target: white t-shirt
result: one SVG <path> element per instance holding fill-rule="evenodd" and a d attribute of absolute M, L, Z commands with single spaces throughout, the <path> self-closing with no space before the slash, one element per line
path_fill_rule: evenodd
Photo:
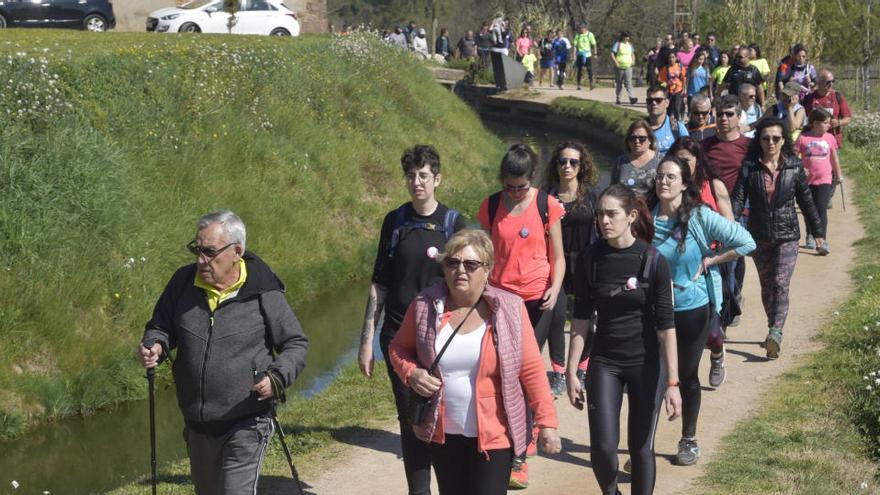
<path fill-rule="evenodd" d="M 455 335 L 446 351 L 441 358 L 438 365 L 441 372 L 445 410 L 443 427 L 446 434 L 455 434 L 473 438 L 477 438 L 477 423 L 475 386 L 482 344 L 486 329 L 485 321 L 478 329 L 463 335 L 459 334 Z M 453 328 L 448 323 L 442 327 L 435 340 L 435 352 L 439 353 L 453 332 Z"/>

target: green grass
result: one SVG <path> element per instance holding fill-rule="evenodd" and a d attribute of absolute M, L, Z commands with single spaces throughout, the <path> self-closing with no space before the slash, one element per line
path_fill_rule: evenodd
<path fill-rule="evenodd" d="M 474 112 L 434 82 L 422 64 L 367 35 L 346 37 L 306 36 L 296 39 L 108 33 L 101 35 L 66 31 L 8 30 L 0 31 L 0 97 L 5 102 L 0 117 L 0 301 L 0 439 L 20 436 L 33 422 L 82 413 L 144 395 L 141 375 L 132 354 L 158 295 L 176 267 L 192 261 L 183 246 L 193 238 L 196 217 L 221 206 L 238 212 L 249 226 L 249 247 L 266 259 L 287 284 L 289 300 L 297 309 L 316 295 L 367 275 L 383 214 L 407 198 L 398 162 L 403 149 L 420 142 L 437 146 L 444 166 L 443 194 L 449 204 L 469 214 L 492 188 L 503 147 L 499 140 L 484 130 Z"/>
<path fill-rule="evenodd" d="M 853 294 L 839 309 L 837 315 L 822 327 L 819 338 L 824 345 L 823 349 L 811 355 L 802 367 L 781 377 L 771 392 L 762 397 L 762 406 L 755 416 L 742 422 L 724 439 L 722 448 L 709 464 L 706 473 L 691 492 L 703 494 L 769 494 L 773 493 L 836 494 L 879 493 L 876 462 L 880 457 L 880 398 L 877 385 L 868 373 L 880 371 L 880 222 L 880 174 L 870 148 L 855 148 L 850 144 L 840 155 L 845 172 L 856 184 L 855 193 L 866 235 L 857 243 L 858 259 L 852 274 L 855 288 Z"/>
<path fill-rule="evenodd" d="M 320 393 L 308 399 L 295 398 L 279 411 L 279 419 L 301 477 L 315 477 L 342 452 L 345 445 L 362 442 L 380 427 L 397 416 L 388 378 L 382 362 L 377 362 L 373 379 L 369 380 L 363 377 L 355 364 L 346 368 L 330 386 Z M 189 463 L 188 458 L 159 467 L 159 494 L 192 494 L 194 490 L 189 478 Z M 270 478 L 290 480 L 290 471 L 279 442 L 273 438 L 269 445 L 264 465 L 261 471 L 261 486 L 273 483 Z M 144 493 L 149 477 L 139 480 L 120 487 L 110 493 L 115 495 Z M 291 491 L 278 489 L 282 493 Z"/>
<path fill-rule="evenodd" d="M 591 100 L 586 100 L 574 97 L 555 98 L 550 107 L 551 112 L 564 117 L 582 120 L 590 126 L 609 131 L 619 136 L 623 140 L 630 125 L 635 119 L 645 118 L 644 114 L 628 109 L 624 109 L 614 105 Z"/>

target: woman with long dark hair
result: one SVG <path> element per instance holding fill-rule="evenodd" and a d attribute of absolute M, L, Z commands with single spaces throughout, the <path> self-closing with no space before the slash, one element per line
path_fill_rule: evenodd
<path fill-rule="evenodd" d="M 653 211 L 653 217 L 655 230 L 653 244 L 668 262 L 672 279 L 679 376 L 683 407 L 682 436 L 679 442 L 676 463 L 680 465 L 691 465 L 697 462 L 700 453 L 695 437 L 701 398 L 701 387 L 698 374 L 700 359 L 711 329 L 720 324 L 719 317 L 722 301 L 721 278 L 717 267 L 754 251 L 755 244 L 748 232 L 736 222 L 726 219 L 702 203 L 699 189 L 695 184 L 689 167 L 676 157 L 667 155 L 658 168 L 656 191 L 658 202 Z M 721 244 L 717 251 L 713 250 L 715 240 Z"/>
<path fill-rule="evenodd" d="M 651 495 L 657 473 L 653 444 L 661 402 L 665 402 L 669 420 L 677 418 L 681 412 L 681 399 L 678 388 L 676 340 L 669 268 L 665 260 L 651 245 L 653 223 L 643 199 L 630 189 L 615 183 L 600 194 L 596 214 L 603 237 L 579 257 L 576 268 L 575 302 L 567 372 L 568 395 L 573 406 L 581 410 L 586 400 L 588 407 L 592 469 L 603 494 L 617 494 L 618 454 L 621 404 L 625 387 L 628 398 L 628 446 L 631 457 L 631 493 L 635 495 Z M 576 376 L 587 333 L 595 313 L 596 317 L 596 332 L 592 342 L 590 367 L 584 390 Z"/>
<path fill-rule="evenodd" d="M 503 189 L 484 200 L 476 217 L 485 231 L 490 232 L 495 254 L 495 264 L 488 279 L 492 285 L 515 293 L 524 300 L 539 348 L 546 342 L 552 318 L 552 312 L 562 287 L 565 271 L 565 263 L 560 220 L 566 211 L 556 198 L 532 186 L 538 162 L 536 154 L 525 144 L 515 144 L 508 149 L 501 162 L 499 177 Z M 524 488 L 528 486 L 528 473 L 524 454 L 514 460 L 510 483 L 512 488 Z M 534 442 L 530 442 L 529 450 L 534 452 Z M 531 416 L 528 421 L 531 429 Z"/>
<path fill-rule="evenodd" d="M 734 215 L 741 216 L 745 203 L 749 203 L 748 229 L 758 245 L 752 256 L 760 279 L 762 302 L 767 316 L 768 334 L 762 345 L 766 350 L 768 360 L 778 358 L 783 337 L 783 327 L 787 318 L 789 303 L 789 288 L 797 257 L 800 232 L 795 202 L 800 209 L 818 245 L 824 243 L 825 231 L 814 203 L 802 162 L 794 153 L 791 138 L 780 119 L 766 118 L 756 127 L 756 138 L 752 141 L 732 196 Z"/>
<path fill-rule="evenodd" d="M 542 189 L 559 200 L 565 209 L 565 215 L 561 221 L 563 246 L 566 262 L 566 271 L 563 283 L 563 288 L 557 300 L 549 330 L 549 347 L 552 369 L 548 376 L 552 392 L 558 396 L 565 393 L 565 347 L 564 328 L 567 317 L 568 295 L 574 295 L 574 269 L 576 258 L 599 238 L 595 227 L 595 210 L 596 198 L 592 189 L 598 178 L 598 174 L 589 151 L 581 143 L 569 141 L 559 144 L 554 151 L 546 170 Z M 588 344 L 578 366 L 578 377 L 583 383 L 588 363 Z"/>

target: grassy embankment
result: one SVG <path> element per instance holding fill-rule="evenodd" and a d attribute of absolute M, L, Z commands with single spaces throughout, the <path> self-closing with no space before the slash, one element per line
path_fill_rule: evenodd
<path fill-rule="evenodd" d="M 250 227 L 249 247 L 266 259 L 288 285 L 288 296 L 295 309 L 316 295 L 367 274 L 382 215 L 407 198 L 399 165 L 400 152 L 414 143 L 435 143 L 445 164 L 444 198 L 465 212 L 472 212 L 492 185 L 503 146 L 460 101 L 433 82 L 429 73 L 408 56 L 367 37 L 278 39 L 241 37 L 58 32 L 9 30 L 0 33 L 0 94 L 5 105 L 0 114 L 0 301 L 0 438 L 15 438 L 34 422 L 81 413 L 145 395 L 143 372 L 133 361 L 134 348 L 160 291 L 176 267 L 193 260 L 183 246 L 194 236 L 194 221 L 200 214 L 222 206 L 238 211 Z M 385 386 L 380 379 L 345 396 L 367 398 Z M 320 418 L 331 428 L 334 407 Z"/>
<path fill-rule="evenodd" d="M 784 375 L 761 400 L 763 404 L 756 415 L 742 422 L 724 439 L 722 448 L 707 467 L 707 471 L 692 491 L 701 494 L 766 494 L 775 493 L 830 494 L 879 493 L 876 462 L 880 457 L 880 346 L 880 195 L 880 170 L 874 157 L 876 144 L 872 147 L 848 145 L 840 155 L 845 174 L 855 183 L 854 193 L 866 234 L 857 244 L 858 258 L 852 274 L 854 289 L 852 296 L 823 324 L 818 338 L 824 345 L 823 349 L 807 357 L 805 365 Z"/>

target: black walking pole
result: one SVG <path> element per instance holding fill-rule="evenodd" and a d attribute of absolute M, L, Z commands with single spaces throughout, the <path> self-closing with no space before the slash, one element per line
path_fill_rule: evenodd
<path fill-rule="evenodd" d="M 275 412 L 275 405 L 274 402 L 270 410 L 270 416 L 276 430 L 277 430 L 279 439 L 284 453 L 288 462 L 291 471 L 291 475 L 296 485 L 297 494 L 302 495 L 304 494 L 303 488 L 296 468 L 293 462 L 291 452 L 286 442 L 285 435 Z"/>
<path fill-rule="evenodd" d="M 148 368 L 146 377 L 149 385 L 149 421 L 150 425 L 151 469 L 151 477 L 152 495 L 156 495 L 157 491 L 157 466 L 156 443 L 155 410 L 155 368 Z"/>

